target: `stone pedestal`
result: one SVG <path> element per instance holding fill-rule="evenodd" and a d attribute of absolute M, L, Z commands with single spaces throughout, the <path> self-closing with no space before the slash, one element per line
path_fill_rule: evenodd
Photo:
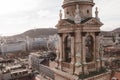
<path fill-rule="evenodd" d="M 79 75 L 83 73 L 82 66 L 82 65 L 78 67 L 76 65 L 75 70 L 75 75 Z"/>

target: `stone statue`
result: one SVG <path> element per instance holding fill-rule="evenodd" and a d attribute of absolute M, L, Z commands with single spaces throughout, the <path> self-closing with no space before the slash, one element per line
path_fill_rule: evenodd
<path fill-rule="evenodd" d="M 77 24 L 81 23 L 80 11 L 79 6 L 80 5 L 76 5 L 75 15 L 74 22 Z"/>
<path fill-rule="evenodd" d="M 61 21 L 62 18 L 62 11 L 61 9 L 59 15 Z"/>
<path fill-rule="evenodd" d="M 98 7 L 96 7 L 95 16 L 96 19 L 100 20 L 100 18 L 98 16 Z"/>

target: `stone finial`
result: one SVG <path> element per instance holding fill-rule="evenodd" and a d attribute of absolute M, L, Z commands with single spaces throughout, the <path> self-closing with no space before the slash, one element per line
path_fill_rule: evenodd
<path fill-rule="evenodd" d="M 62 11 L 61 9 L 59 15 L 61 21 L 62 18 Z"/>
<path fill-rule="evenodd" d="M 74 22 L 77 24 L 81 23 L 80 11 L 78 3 L 76 6 L 75 15 Z"/>
<path fill-rule="evenodd" d="M 98 7 L 96 7 L 95 16 L 96 19 L 100 20 L 98 16 L 99 11 L 98 13 Z"/>
<path fill-rule="evenodd" d="M 96 7 L 95 16 L 97 19 L 98 15 L 98 7 Z"/>

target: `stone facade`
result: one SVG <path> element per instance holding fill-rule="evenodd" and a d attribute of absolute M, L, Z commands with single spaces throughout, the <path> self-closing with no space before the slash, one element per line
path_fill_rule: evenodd
<path fill-rule="evenodd" d="M 104 67 L 104 63 L 102 57 L 103 57 L 102 55 L 103 51 L 100 51 L 100 36 L 99 38 L 100 27 L 104 24 L 99 20 L 98 16 L 98 12 L 96 7 L 96 13 L 95 11 L 96 17 L 92 17 L 92 8 L 94 5 L 94 4 L 93 0 L 64 0 L 64 2 L 62 6 L 64 10 L 65 18 L 66 19 L 61 19 L 61 17 L 60 15 L 60 19 L 57 25 L 56 26 L 58 30 L 58 34 L 60 38 L 59 43 L 59 47 L 57 55 L 56 64 L 56 69 L 54 69 L 55 75 L 55 79 L 58 80 L 76 80 L 80 79 L 77 77 L 82 74 L 85 75 L 89 75 L 90 72 L 98 71 L 98 72 Z M 102 80 L 104 79 L 94 79 L 90 78 L 92 79 L 84 79 L 87 80 Z M 110 80 L 104 76 L 102 76 L 106 78 L 104 80 Z M 76 21 L 77 19 L 77 23 Z"/>

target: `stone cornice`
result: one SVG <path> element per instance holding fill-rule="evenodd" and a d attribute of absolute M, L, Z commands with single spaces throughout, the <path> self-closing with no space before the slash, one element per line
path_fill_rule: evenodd
<path fill-rule="evenodd" d="M 83 5 L 90 5 L 94 6 L 95 4 L 96 3 L 85 1 L 71 1 L 63 3 L 62 7 L 64 8 L 70 6 L 78 4 Z"/>

